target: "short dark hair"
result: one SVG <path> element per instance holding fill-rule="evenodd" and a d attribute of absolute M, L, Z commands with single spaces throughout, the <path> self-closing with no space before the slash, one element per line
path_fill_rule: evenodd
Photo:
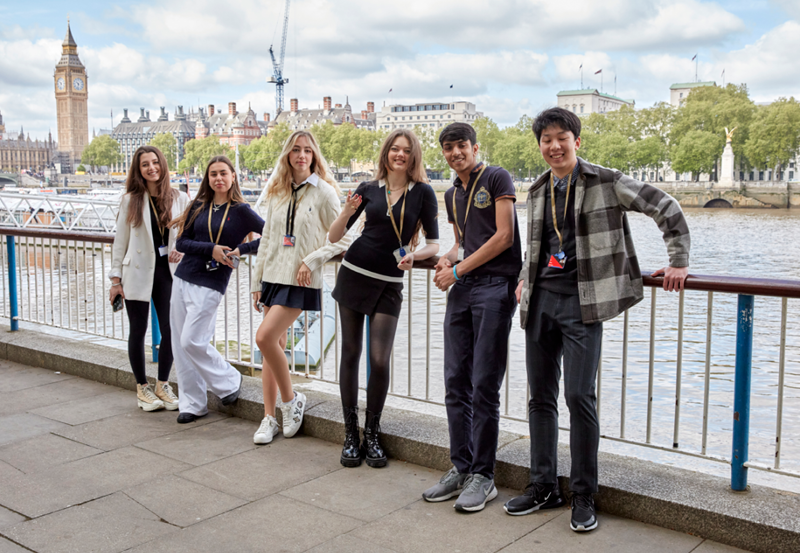
<path fill-rule="evenodd" d="M 477 134 L 473 127 L 466 123 L 456 122 L 448 125 L 441 131 L 439 138 L 440 146 L 443 146 L 445 141 L 452 142 L 468 141 L 474 146 L 477 142 Z"/>
<path fill-rule="evenodd" d="M 540 142 L 541 135 L 545 129 L 552 126 L 556 126 L 566 131 L 571 131 L 575 138 L 580 137 L 581 127 L 581 122 L 579 117 L 569 110 L 559 107 L 555 107 L 543 111 L 538 114 L 533 123 L 532 128 L 538 142 Z"/>

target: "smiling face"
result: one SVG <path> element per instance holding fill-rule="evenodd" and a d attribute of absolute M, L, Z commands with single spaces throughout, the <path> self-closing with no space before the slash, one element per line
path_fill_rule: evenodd
<path fill-rule="evenodd" d="M 463 173 L 468 172 L 476 165 L 476 157 L 479 147 L 477 144 L 472 144 L 470 140 L 458 140 L 454 141 L 446 141 L 442 143 L 443 154 L 449 166 L 457 173 Z"/>
<path fill-rule="evenodd" d="M 405 174 L 412 162 L 412 148 L 410 142 L 406 137 L 401 135 L 396 138 L 390 147 L 387 158 L 388 164 L 387 168 L 389 172 L 395 172 Z"/>
<path fill-rule="evenodd" d="M 161 169 L 158 157 L 155 153 L 143 153 L 139 159 L 139 169 L 142 176 L 147 183 L 156 183 L 159 181 L 161 174 Z"/>
<path fill-rule="evenodd" d="M 216 162 L 211 165 L 208 170 L 209 178 L 209 183 L 217 198 L 224 196 L 226 196 L 232 185 L 234 176 L 229 166 L 223 162 Z"/>
<path fill-rule="evenodd" d="M 577 162 L 577 152 L 580 147 L 581 141 L 581 137 L 575 138 L 572 131 L 565 130 L 561 127 L 557 125 L 553 125 L 543 130 L 539 141 L 539 148 L 546 163 L 552 168 L 553 172 L 557 177 L 562 178 L 568 174 L 574 167 Z"/>
<path fill-rule="evenodd" d="M 299 136 L 296 141 L 289 154 L 288 159 L 296 178 L 300 176 L 306 177 L 311 173 L 311 169 L 314 159 L 314 154 L 308 139 L 304 136 Z"/>

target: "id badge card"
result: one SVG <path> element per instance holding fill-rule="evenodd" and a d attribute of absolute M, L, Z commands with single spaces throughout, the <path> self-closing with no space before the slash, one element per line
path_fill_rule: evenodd
<path fill-rule="evenodd" d="M 406 256 L 408 251 L 407 246 L 404 246 L 397 249 L 393 252 L 393 254 L 398 264 L 402 261 L 402 259 Z"/>
<path fill-rule="evenodd" d="M 548 267 L 559 269 L 563 269 L 565 266 L 567 257 L 564 252 L 560 252 L 551 255 L 548 263 Z"/>
<path fill-rule="evenodd" d="M 295 236 L 289 235 L 288 234 L 283 237 L 283 246 L 286 247 L 294 247 L 295 245 Z"/>
<path fill-rule="evenodd" d="M 161 246 L 158 248 L 159 254 L 159 255 L 163 257 L 168 255 L 168 246 Z"/>
<path fill-rule="evenodd" d="M 462 246 L 458 248 L 458 250 L 457 261 L 460 262 L 464 260 L 465 258 L 465 250 L 463 246 Z"/>

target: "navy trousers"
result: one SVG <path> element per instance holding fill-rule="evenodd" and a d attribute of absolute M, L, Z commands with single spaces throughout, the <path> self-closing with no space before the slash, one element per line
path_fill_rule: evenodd
<path fill-rule="evenodd" d="M 453 285 L 448 298 L 444 326 L 444 369 L 451 461 L 460 473 L 478 474 L 493 478 L 499 430 L 500 389 L 506 369 L 508 353 L 508 340 L 516 304 L 515 294 L 516 277 L 466 276 Z"/>
<path fill-rule="evenodd" d="M 563 356 L 565 398 L 570 414 L 570 447 L 571 459 L 570 490 L 577 493 L 598 493 L 598 468 L 599 426 L 597 417 L 595 384 L 602 343 L 602 323 L 584 324 L 581 318 L 579 296 L 546 291 L 536 287 L 531 300 L 528 323 L 526 327 L 526 361 L 531 398 L 529 404 L 529 425 L 531 441 L 530 481 L 548 484 L 557 483 L 558 403 L 561 362 Z"/>

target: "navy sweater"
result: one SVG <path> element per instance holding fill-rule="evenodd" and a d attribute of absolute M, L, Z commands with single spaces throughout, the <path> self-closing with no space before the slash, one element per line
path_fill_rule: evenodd
<path fill-rule="evenodd" d="M 196 285 L 209 288 L 224 294 L 233 269 L 221 264 L 217 270 L 206 271 L 206 263 L 212 259 L 212 254 L 215 244 L 208 231 L 208 217 L 209 209 L 205 208 L 198 214 L 191 226 L 186 226 L 177 240 L 176 250 L 185 254 L 176 271 L 175 276 Z M 264 220 L 246 203 L 232 204 L 218 244 L 233 249 L 239 248 L 241 255 L 256 253 L 260 242 L 260 238 L 244 244 L 240 243 L 251 232 L 260 233 L 264 226 Z M 212 216 L 211 228 L 215 239 L 219 230 L 226 207 L 221 207 Z M 202 204 L 194 203 L 192 209 L 200 209 Z"/>

